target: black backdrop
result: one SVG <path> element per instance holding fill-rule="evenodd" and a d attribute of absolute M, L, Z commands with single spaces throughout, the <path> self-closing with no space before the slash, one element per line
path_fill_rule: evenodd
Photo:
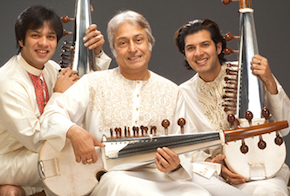
<path fill-rule="evenodd" d="M 102 31 L 106 39 L 106 26 L 111 17 L 119 10 L 131 9 L 140 13 L 146 17 L 150 24 L 156 41 L 153 51 L 151 60 L 148 67 L 155 72 L 166 77 L 179 84 L 189 79 L 194 73 L 194 71 L 188 71 L 182 65 L 183 59 L 182 55 L 178 53 L 173 40 L 174 33 L 181 25 L 190 20 L 198 18 L 208 18 L 213 20 L 218 23 L 223 33 L 229 32 L 238 36 L 239 26 L 239 3 L 236 2 L 226 6 L 219 0 L 109 0 L 103 1 L 91 0 L 94 10 L 92 14 L 93 23 L 98 24 L 98 29 Z M 252 6 L 254 9 L 254 16 L 259 49 L 260 54 L 268 58 L 272 71 L 284 88 L 288 95 L 290 94 L 289 78 L 290 44 L 290 16 L 289 12 L 290 4 L 290 0 L 280 0 L 276 1 L 266 0 L 252 0 Z M 57 12 L 59 16 L 67 15 L 71 17 L 74 17 L 75 0 L 0 0 L 1 4 L 0 9 L 0 29 L 1 33 L 0 40 L 0 66 L 4 64 L 10 57 L 16 53 L 14 33 L 14 23 L 19 13 L 29 6 L 34 5 L 42 5 L 51 8 Z M 227 44 L 233 49 L 238 49 L 238 41 L 232 41 Z M 106 40 L 104 47 L 105 52 L 113 58 Z M 59 60 L 60 47 L 58 48 L 56 53 L 53 58 L 57 63 Z M 71 30 L 73 23 L 64 24 L 65 30 Z M 237 60 L 237 55 L 230 55 L 227 60 Z M 285 137 L 286 143 L 290 147 L 290 136 Z M 72 39 L 68 36 L 63 38 L 59 42 Z M 114 58 L 110 68 L 117 66 Z M 290 164 L 290 157 L 288 154 L 286 163 Z"/>

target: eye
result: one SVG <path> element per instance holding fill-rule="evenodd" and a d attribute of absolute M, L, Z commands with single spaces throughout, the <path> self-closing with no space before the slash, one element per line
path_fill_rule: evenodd
<path fill-rule="evenodd" d="M 126 46 L 128 42 L 123 40 L 123 41 L 120 40 L 117 45 L 117 46 L 121 47 L 125 47 Z"/>
<path fill-rule="evenodd" d="M 56 36 L 54 35 L 50 35 L 49 34 L 48 39 L 52 40 L 56 39 Z"/>
<path fill-rule="evenodd" d="M 195 47 L 193 46 L 190 46 L 186 47 L 187 52 L 188 51 L 191 51 L 195 49 Z"/>
<path fill-rule="evenodd" d="M 36 38 L 40 37 L 37 35 L 39 34 L 31 34 L 31 37 Z"/>
<path fill-rule="evenodd" d="M 136 41 L 137 43 L 141 43 L 143 40 L 143 38 L 139 37 L 141 38 L 137 38 Z"/>

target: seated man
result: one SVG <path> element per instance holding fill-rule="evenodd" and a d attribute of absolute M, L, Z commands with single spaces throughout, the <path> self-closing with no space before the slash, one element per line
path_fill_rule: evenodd
<path fill-rule="evenodd" d="M 32 6 L 21 13 L 17 19 L 15 26 L 15 30 L 19 54 L 14 56 L 4 65 L 0 68 L 0 186 L 0 195 L 29 195 L 41 191 L 43 185 L 39 177 L 37 168 L 38 153 L 43 141 L 36 142 L 35 137 L 40 131 L 40 124 L 39 119 L 45 109 L 45 106 L 51 104 L 53 100 L 67 89 L 78 80 L 77 71 L 73 71 L 68 68 L 62 69 L 59 75 L 60 66 L 49 59 L 54 55 L 58 42 L 63 35 L 63 27 L 60 18 L 52 11 L 41 6 Z M 88 29 L 89 33 L 85 37 L 88 41 L 86 42 L 90 48 L 94 50 L 97 55 L 101 52 L 104 39 L 100 32 L 96 30 L 96 25 L 91 25 Z M 97 65 L 103 69 L 107 69 L 111 59 L 102 53 L 101 57 L 96 58 Z M 41 88 L 39 92 L 39 85 Z"/>
<path fill-rule="evenodd" d="M 162 120 L 166 119 L 171 120 L 175 110 L 178 92 L 177 85 L 147 69 L 151 55 L 152 47 L 155 42 L 149 24 L 143 16 L 133 11 L 125 11 L 119 13 L 112 18 L 108 24 L 107 31 L 110 46 L 118 64 L 117 68 L 106 71 L 92 73 L 83 77 L 72 87 L 56 100 L 54 105 L 49 106 L 41 118 L 42 135 L 59 151 L 63 149 L 67 137 L 71 141 L 76 161 L 84 164 L 97 162 L 97 156 L 94 146 L 104 146 L 100 141 L 103 135 L 110 136 L 110 128 L 121 127 L 157 126 L 157 134 L 163 134 L 164 129 L 161 125 Z M 188 164 L 168 148 L 158 148 L 157 151 L 155 164 L 132 171 L 110 171 L 102 176 L 100 182 L 90 195 L 114 196 L 131 195 L 137 196 L 148 195 L 209 195 L 207 191 L 191 182 L 172 180 L 191 178 L 187 171 L 182 167 Z"/>
<path fill-rule="evenodd" d="M 223 51 L 226 47 L 226 43 L 220 32 L 218 25 L 209 19 L 189 21 L 177 30 L 174 37 L 176 45 L 181 53 L 185 56 L 185 64 L 197 72 L 191 79 L 180 85 L 180 98 L 176 113 L 177 117 L 183 116 L 187 121 L 185 133 L 191 131 L 199 132 L 226 130 L 230 128 L 230 124 L 227 120 L 227 114 L 224 109 L 223 104 L 223 87 L 225 86 L 226 68 L 224 55 Z M 231 171 L 223 161 L 226 155 L 221 155 L 222 151 L 220 146 L 207 149 L 203 151 L 198 151 L 191 154 L 190 159 L 197 161 L 208 161 L 222 163 L 221 176 L 212 176 L 209 180 L 194 173 L 193 181 L 207 189 L 211 194 L 216 196 L 249 195 L 262 196 L 271 195 L 288 195 L 287 188 L 287 184 L 289 177 L 289 168 L 285 164 L 275 177 L 264 180 L 247 182 L 242 176 Z M 265 105 L 271 112 L 275 121 L 281 121 L 289 118 L 290 101 L 283 89 L 271 73 L 267 59 L 258 54 L 253 57 L 251 70 L 253 74 L 259 76 L 263 83 Z M 289 129 L 285 129 L 281 131 L 283 136 L 288 135 Z"/>

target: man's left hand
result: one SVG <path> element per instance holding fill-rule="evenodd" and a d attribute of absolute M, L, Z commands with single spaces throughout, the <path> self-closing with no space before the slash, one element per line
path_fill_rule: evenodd
<path fill-rule="evenodd" d="M 158 169 L 163 172 L 168 172 L 174 170 L 179 167 L 180 167 L 180 160 L 178 155 L 173 151 L 166 147 L 162 147 L 164 148 L 158 148 L 157 151 L 155 159 L 155 163 Z"/>
<path fill-rule="evenodd" d="M 105 42 L 104 37 L 101 33 L 101 32 L 97 30 L 97 26 L 96 24 L 92 24 L 86 31 L 86 35 L 83 38 L 83 39 L 85 43 L 85 47 L 88 47 L 88 49 L 92 50 L 94 49 L 96 55 L 97 55 L 102 51 L 102 47 Z"/>

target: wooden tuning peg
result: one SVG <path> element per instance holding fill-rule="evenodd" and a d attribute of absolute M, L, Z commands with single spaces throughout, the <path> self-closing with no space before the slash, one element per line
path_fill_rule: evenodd
<path fill-rule="evenodd" d="M 248 111 L 245 112 L 245 117 L 248 121 L 250 126 L 252 125 L 253 113 L 252 112 L 248 110 Z"/>
<path fill-rule="evenodd" d="M 110 128 L 110 135 L 112 139 L 113 137 L 113 130 L 114 129 Z"/>
<path fill-rule="evenodd" d="M 268 123 L 270 118 L 273 116 L 271 115 L 269 110 L 265 107 L 264 107 L 261 112 L 262 115 L 265 119 L 265 123 Z"/>
<path fill-rule="evenodd" d="M 127 132 L 128 137 L 130 137 L 130 127 L 128 127 Z"/>
<path fill-rule="evenodd" d="M 234 114 L 228 114 L 227 119 L 227 120 L 231 125 L 232 128 L 235 128 L 239 126 L 239 121 L 235 118 Z"/>
<path fill-rule="evenodd" d="M 62 16 L 61 18 L 62 22 L 66 23 L 70 21 L 74 21 L 75 19 L 74 18 L 70 18 L 67 16 Z"/>
<path fill-rule="evenodd" d="M 127 127 L 125 125 L 124 130 L 124 136 L 127 137 L 128 135 L 127 131 Z"/>
<path fill-rule="evenodd" d="M 228 33 L 227 34 L 226 33 L 224 37 L 225 41 L 230 41 L 234 39 L 238 39 L 241 37 L 239 36 L 233 36 L 232 34 Z"/>
<path fill-rule="evenodd" d="M 240 151 L 244 154 L 246 154 L 248 151 L 248 147 L 245 143 L 244 139 L 242 139 L 242 144 L 240 148 Z"/>
<path fill-rule="evenodd" d="M 133 133 L 133 137 L 136 137 L 136 127 L 134 126 L 132 127 Z"/>
<path fill-rule="evenodd" d="M 225 48 L 224 50 L 224 54 L 227 55 L 229 55 L 233 53 L 239 53 L 239 51 L 237 50 L 233 50 L 229 48 Z"/>
<path fill-rule="evenodd" d="M 141 131 L 141 135 L 144 136 L 144 126 L 142 124 L 140 127 Z"/>
<path fill-rule="evenodd" d="M 64 28 L 63 30 L 63 36 L 69 35 L 73 35 L 73 33 L 69 31 L 66 31 Z"/>
<path fill-rule="evenodd" d="M 276 133 L 275 144 L 280 145 L 278 146 L 282 145 L 283 141 L 283 139 L 279 134 L 277 130 Z"/>
<path fill-rule="evenodd" d="M 266 143 L 263 139 L 261 135 L 259 135 L 259 139 L 258 146 L 261 150 L 265 149 L 267 145 L 266 144 Z"/>
<path fill-rule="evenodd" d="M 146 126 L 143 128 L 145 132 L 145 135 L 148 135 L 148 127 Z"/>
<path fill-rule="evenodd" d="M 136 133 L 137 138 L 139 135 L 139 127 L 137 125 L 136 129 L 135 127 Z"/>
<path fill-rule="evenodd" d="M 168 128 L 170 124 L 170 121 L 166 119 L 164 119 L 161 124 L 163 126 L 165 130 L 165 135 L 168 135 Z"/>
<path fill-rule="evenodd" d="M 236 2 L 240 0 L 222 0 L 222 3 L 226 5 L 227 5 L 232 2 Z"/>
<path fill-rule="evenodd" d="M 150 134 L 153 135 L 151 134 L 156 135 L 156 133 L 157 127 L 155 126 L 151 126 Z"/>
<path fill-rule="evenodd" d="M 186 124 L 186 120 L 183 118 L 179 118 L 177 122 L 181 129 L 181 134 L 184 134 L 184 125 Z"/>

